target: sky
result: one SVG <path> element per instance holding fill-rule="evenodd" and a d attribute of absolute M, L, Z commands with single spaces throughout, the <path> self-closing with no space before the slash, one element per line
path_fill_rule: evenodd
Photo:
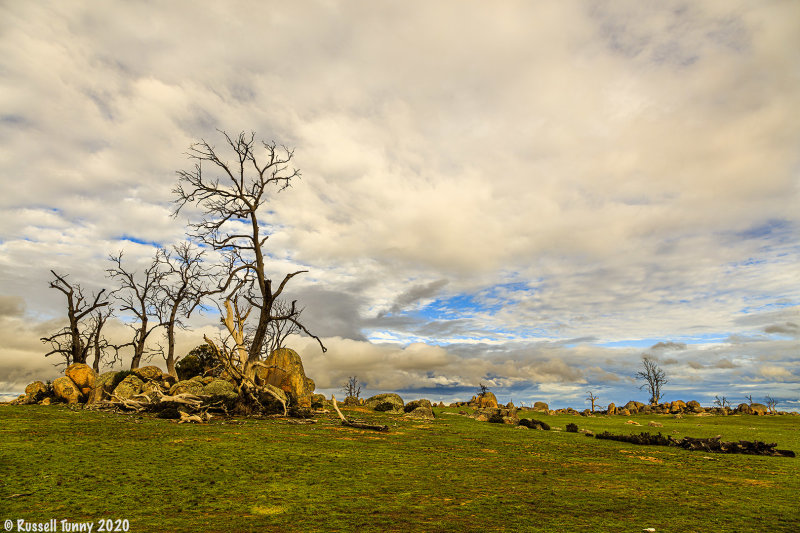
<path fill-rule="evenodd" d="M 0 2 L 0 395 L 20 393 L 30 381 L 56 378 L 60 371 L 39 339 L 65 324 L 64 296 L 48 287 L 51 268 L 91 292 L 110 287 L 108 255 L 124 249 L 126 261 L 141 267 L 156 250 L 186 238 L 186 216 L 171 217 L 177 170 L 193 168 L 186 151 L 201 138 L 224 150 L 222 132 L 255 132 L 256 138 L 292 147 L 303 178 L 272 198 L 263 215 L 273 280 L 299 268 L 310 271 L 293 279 L 286 294 L 304 307 L 303 321 L 329 348 L 325 355 L 308 336 L 289 339 L 321 393 L 337 392 L 349 376 L 357 375 L 366 395 L 397 390 L 405 399 L 468 400 L 483 382 L 503 402 L 585 408 L 589 390 L 604 404 L 649 399 L 635 377 L 643 356 L 654 358 L 666 372 L 665 399 L 697 400 L 707 405 L 723 394 L 734 404 L 771 395 L 782 409 L 800 410 L 800 122 L 800 3 L 787 1 L 616 2 L 485 2 L 448 0 L 433 2 L 93 2 Z M 219 329 L 219 317 L 211 303 L 178 338 L 182 354 Z M 123 314 L 107 325 L 112 340 L 130 335 Z"/>

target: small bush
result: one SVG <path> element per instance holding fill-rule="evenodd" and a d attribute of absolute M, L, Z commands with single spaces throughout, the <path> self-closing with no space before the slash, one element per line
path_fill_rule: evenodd
<path fill-rule="evenodd" d="M 578 427 L 577 425 L 573 423 L 570 423 L 566 425 L 566 431 L 569 432 L 577 433 L 578 431 Z"/>

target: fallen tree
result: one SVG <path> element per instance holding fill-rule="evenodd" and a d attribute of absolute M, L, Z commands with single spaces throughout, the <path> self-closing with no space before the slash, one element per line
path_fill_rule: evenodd
<path fill-rule="evenodd" d="M 760 441 L 744 441 L 730 442 L 722 441 L 720 435 L 709 438 L 684 437 L 680 440 L 670 436 L 664 436 L 660 433 L 654 435 L 644 432 L 637 435 L 615 435 L 606 431 L 595 436 L 599 439 L 611 440 L 640 445 L 672 446 L 694 451 L 702 451 L 712 453 L 743 454 L 782 457 L 795 457 L 795 452 L 788 450 L 776 450 L 777 443 L 767 443 Z"/>

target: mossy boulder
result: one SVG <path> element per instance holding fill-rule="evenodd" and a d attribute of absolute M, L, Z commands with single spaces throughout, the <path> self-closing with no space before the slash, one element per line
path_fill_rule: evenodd
<path fill-rule="evenodd" d="M 639 412 L 645 405 L 644 403 L 636 401 L 630 401 L 625 404 L 624 408 L 628 410 L 630 414 L 635 414 Z"/>
<path fill-rule="evenodd" d="M 201 380 L 194 379 L 179 381 L 169 389 L 169 394 L 172 395 L 187 393 L 197 395 L 201 395 L 205 384 Z"/>
<path fill-rule="evenodd" d="M 312 408 L 317 409 L 324 408 L 327 403 L 326 397 L 322 394 L 313 394 L 312 397 Z"/>
<path fill-rule="evenodd" d="M 670 413 L 674 414 L 681 413 L 686 410 L 686 403 L 680 400 L 677 400 L 670 403 Z"/>
<path fill-rule="evenodd" d="M 687 403 L 686 405 L 688 410 L 694 413 L 701 413 L 705 412 L 705 409 L 701 406 L 699 402 L 693 400 L 688 402 Z"/>
<path fill-rule="evenodd" d="M 82 363 L 74 363 L 66 368 L 65 372 L 65 376 L 71 379 L 78 388 L 83 397 L 87 397 L 93 388 L 96 378 L 96 374 L 90 366 Z"/>
<path fill-rule="evenodd" d="M 77 385 L 67 376 L 63 376 L 54 380 L 52 384 L 55 397 L 70 404 L 75 404 L 79 402 L 81 398 L 81 392 Z"/>
<path fill-rule="evenodd" d="M 485 392 L 473 397 L 469 402 L 470 406 L 476 407 L 480 409 L 489 408 L 498 408 L 498 403 L 496 398 L 494 394 L 489 391 Z"/>
<path fill-rule="evenodd" d="M 106 396 L 110 396 L 114 389 L 113 384 L 119 372 L 112 372 L 114 371 L 101 374 L 96 378 L 94 387 L 90 393 L 87 403 L 91 404 L 99 402 L 105 399 Z"/>
<path fill-rule="evenodd" d="M 435 416 L 432 410 L 432 405 L 430 401 L 426 399 L 420 399 L 407 403 L 403 409 L 407 416 L 415 418 L 433 419 Z"/>
<path fill-rule="evenodd" d="M 156 366 L 151 365 L 132 370 L 133 373 L 143 381 L 161 381 L 163 373 L 161 369 Z"/>
<path fill-rule="evenodd" d="M 613 402 L 609 404 L 607 408 L 607 414 L 610 415 L 615 415 L 617 412 L 617 408 L 615 404 Z"/>
<path fill-rule="evenodd" d="M 43 382 L 39 381 L 35 381 L 27 386 L 25 390 L 25 403 L 38 403 L 43 399 L 48 396 L 48 388 Z"/>
<path fill-rule="evenodd" d="M 749 406 L 750 408 L 750 414 L 763 416 L 769 413 L 767 406 L 759 403 L 754 403 Z"/>
<path fill-rule="evenodd" d="M 114 388 L 113 395 L 120 400 L 129 399 L 136 395 L 141 393 L 144 385 L 143 381 L 133 374 L 129 374 Z"/>
<path fill-rule="evenodd" d="M 366 399 L 365 406 L 373 410 L 381 412 L 398 413 L 403 412 L 404 406 L 404 402 L 400 396 L 394 393 L 386 393 L 382 394 L 379 394 Z"/>
<path fill-rule="evenodd" d="M 549 411 L 549 405 L 544 402 L 538 401 L 534 403 L 533 410 L 536 411 L 546 413 L 550 412 Z"/>
<path fill-rule="evenodd" d="M 227 406 L 231 406 L 237 401 L 239 396 L 234 385 L 227 380 L 219 379 L 215 379 L 203 387 L 201 395 L 209 397 L 208 403 L 209 402 L 213 403 L 221 401 Z"/>

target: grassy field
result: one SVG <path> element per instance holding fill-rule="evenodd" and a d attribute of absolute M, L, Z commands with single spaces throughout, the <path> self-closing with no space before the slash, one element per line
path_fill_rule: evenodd
<path fill-rule="evenodd" d="M 348 410 L 350 416 L 391 425 L 388 434 L 342 428 L 336 418 L 323 415 L 312 425 L 296 425 L 280 419 L 217 421 L 207 425 L 179 425 L 163 420 L 74 409 L 63 406 L 0 406 L 0 518 L 41 522 L 51 519 L 78 521 L 128 519 L 131 532 L 156 531 L 639 531 L 648 527 L 660 532 L 707 531 L 800 531 L 800 459 L 705 453 L 670 448 L 637 446 L 558 431 L 536 431 L 479 422 L 456 414 L 458 409 L 436 409 L 436 421 L 414 421 L 402 417 Z M 664 415 L 620 417 L 537 416 L 558 429 L 573 421 L 581 428 L 625 434 L 648 430 L 678 436 L 706 437 L 721 434 L 724 440 L 764 440 L 800 453 L 800 416 L 761 417 L 749 416 L 672 418 Z M 664 423 L 663 429 L 645 426 L 650 419 Z M 627 419 L 639 421 L 643 428 L 624 424 Z"/>

